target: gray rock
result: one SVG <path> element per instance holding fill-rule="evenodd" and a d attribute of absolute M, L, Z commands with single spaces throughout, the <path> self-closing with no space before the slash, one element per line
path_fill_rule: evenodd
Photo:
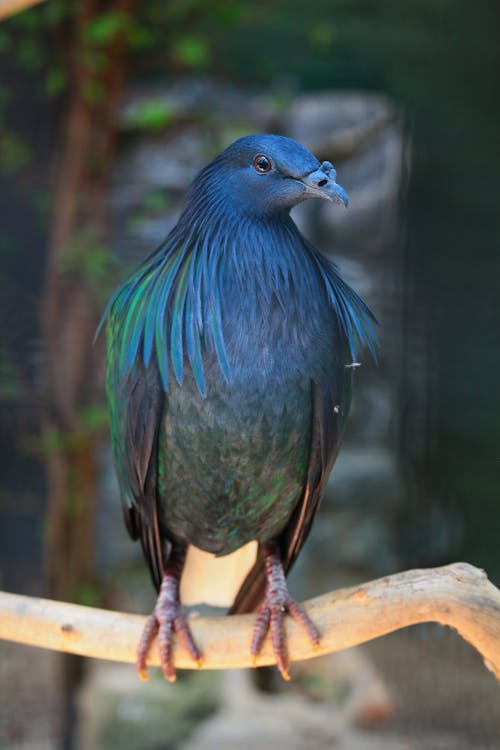
<path fill-rule="evenodd" d="M 393 102 L 385 96 L 364 92 L 338 92 L 327 91 L 296 96 L 286 116 L 288 134 L 305 145 L 322 159 L 337 160 L 352 156 L 361 152 L 397 119 L 399 113 Z"/>
<path fill-rule="evenodd" d="M 79 696 L 79 734 L 76 745 L 78 750 L 108 750 L 116 748 L 123 750 L 153 750 L 178 748 L 180 744 L 198 724 L 212 714 L 218 708 L 220 697 L 220 676 L 213 672 L 182 674 L 174 685 L 166 682 L 158 669 L 151 669 L 150 680 L 146 684 L 139 679 L 132 665 L 113 664 L 93 662 Z"/>
<path fill-rule="evenodd" d="M 256 690 L 246 673 L 235 671 L 224 675 L 225 690 L 224 709 L 202 725 L 181 750 L 253 750 L 258 747 L 280 750 L 326 750 L 333 747 L 344 750 L 416 750 L 414 745 L 384 737 L 383 741 L 357 730 L 351 726 L 353 714 L 349 698 L 344 699 L 344 706 L 332 697 L 321 700 L 308 699 L 304 692 L 289 690 L 277 694 L 261 693 Z M 323 669 L 316 663 L 316 669 L 309 665 L 307 673 L 333 685 L 347 676 L 335 677 L 333 671 L 336 659 L 323 660 Z M 355 699 L 359 708 L 365 699 L 369 703 L 373 699 L 367 695 L 376 679 L 373 675 L 367 680 L 364 674 L 363 696 Z M 343 690 L 349 696 L 361 672 L 357 663 L 357 679 L 351 674 L 344 684 Z M 381 687 L 377 697 L 386 707 L 388 699 Z M 324 667 L 330 663 L 333 669 L 330 674 Z"/>

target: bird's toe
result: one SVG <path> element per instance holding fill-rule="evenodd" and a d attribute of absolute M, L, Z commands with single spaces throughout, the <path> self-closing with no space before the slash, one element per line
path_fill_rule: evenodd
<path fill-rule="evenodd" d="M 202 660 L 200 652 L 193 637 L 191 629 L 188 623 L 187 619 L 183 613 L 180 613 L 175 619 L 173 625 L 173 629 L 184 647 L 190 655 L 193 661 L 197 663 L 198 668 L 201 668 L 202 664 Z"/>
<path fill-rule="evenodd" d="M 254 627 L 251 645 L 251 654 L 255 663 L 257 655 L 260 653 L 266 634 L 270 631 L 272 646 L 278 668 L 283 678 L 289 680 L 289 663 L 285 622 L 285 616 L 287 612 L 300 624 L 307 634 L 314 648 L 319 647 L 320 637 L 316 627 L 302 605 L 295 600 L 289 595 L 283 568 L 276 545 L 268 544 L 264 551 L 266 563 L 267 585 L 264 603 L 259 613 Z"/>
<path fill-rule="evenodd" d="M 315 650 L 319 647 L 320 641 L 320 635 L 314 623 L 307 613 L 303 605 L 290 597 L 287 601 L 286 608 L 295 621 L 300 624 L 308 636 Z"/>
<path fill-rule="evenodd" d="M 145 625 L 138 645 L 136 659 L 136 666 L 139 676 L 144 680 L 148 680 L 147 665 L 147 658 L 150 647 L 159 629 L 159 623 L 157 618 L 154 613 L 148 617 Z"/>
<path fill-rule="evenodd" d="M 276 658 L 277 666 L 282 676 L 286 681 L 290 680 L 289 669 L 289 664 L 287 642 L 285 628 L 285 608 L 282 606 L 276 606 L 271 609 L 271 617 L 270 628 L 273 651 Z"/>
<path fill-rule="evenodd" d="M 180 642 L 197 664 L 198 669 L 201 665 L 201 654 L 195 642 L 187 619 L 184 613 L 179 594 L 179 586 L 180 574 L 182 567 L 179 561 L 179 557 L 172 556 L 169 568 L 164 576 L 154 611 L 147 620 L 138 646 L 136 663 L 139 676 L 143 679 L 147 679 L 147 657 L 154 638 L 158 633 L 158 643 L 162 670 L 165 677 L 169 682 L 174 682 L 176 678 L 176 673 L 173 656 L 174 634 L 176 634 Z"/>

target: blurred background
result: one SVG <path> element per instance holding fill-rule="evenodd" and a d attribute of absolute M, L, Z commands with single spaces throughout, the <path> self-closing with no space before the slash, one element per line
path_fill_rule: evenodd
<path fill-rule="evenodd" d="M 109 447 L 103 384 L 103 345 L 91 342 L 107 297 L 137 261 L 156 247 L 176 221 L 187 185 L 199 169 L 237 136 L 252 132 L 279 132 L 295 138 L 335 165 L 351 200 L 347 213 L 326 205 L 302 205 L 293 214 L 303 232 L 339 263 L 342 272 L 371 305 L 381 324 L 380 366 L 364 361 L 358 373 L 348 433 L 312 534 L 291 577 L 291 591 L 303 598 L 410 567 L 440 565 L 460 559 L 485 568 L 493 582 L 500 579 L 499 311 L 500 7 L 497 2 L 456 0 L 316 0 L 311 4 L 292 0 L 142 0 L 49 0 L 0 21 L 0 586 L 5 590 L 148 614 L 155 598 L 138 546 L 128 540 L 122 522 Z M 281 684 L 273 672 L 182 675 L 174 687 L 155 674 L 146 686 L 138 681 L 131 666 L 91 662 L 5 643 L 0 645 L 0 746 L 10 750 L 54 748 L 156 750 L 261 747 L 357 750 L 491 750 L 500 747 L 499 690 L 477 655 L 451 631 L 429 624 L 391 635 L 360 648 L 295 667 L 291 685 Z"/>

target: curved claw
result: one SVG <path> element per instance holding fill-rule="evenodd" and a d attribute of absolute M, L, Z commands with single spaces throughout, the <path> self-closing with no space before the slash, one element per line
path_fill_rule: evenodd
<path fill-rule="evenodd" d="M 266 635 L 270 631 L 273 650 L 279 671 L 285 680 L 290 680 L 288 668 L 289 664 L 285 627 L 285 615 L 287 611 L 304 629 L 315 647 L 319 645 L 320 638 L 317 629 L 302 605 L 295 600 L 289 595 L 282 566 L 277 549 L 274 545 L 268 545 L 265 551 L 267 582 L 265 599 L 256 621 L 253 632 L 251 646 L 251 654 L 255 662 L 257 656 L 260 652 Z"/>
<path fill-rule="evenodd" d="M 289 671 L 288 672 L 289 664 L 284 618 L 285 610 L 281 607 L 275 606 L 271 608 L 271 619 L 270 624 L 271 638 L 273 649 L 276 659 L 278 668 L 282 676 L 286 681 L 290 680 Z"/>

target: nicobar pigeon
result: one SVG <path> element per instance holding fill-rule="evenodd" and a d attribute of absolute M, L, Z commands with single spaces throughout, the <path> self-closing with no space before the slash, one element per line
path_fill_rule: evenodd
<path fill-rule="evenodd" d="M 132 537 L 140 540 L 159 597 L 146 625 L 138 647 L 137 669 L 145 678 L 148 649 L 158 633 L 164 677 L 174 681 L 173 644 L 174 632 L 196 662 L 202 661 L 181 604 L 203 602 L 230 607 L 229 613 L 258 612 L 250 649 L 256 658 L 269 630 L 279 671 L 288 680 L 288 656 L 284 625 L 286 611 L 304 627 L 314 645 L 320 636 L 305 610 L 289 594 L 285 578 L 307 537 L 340 445 L 350 405 L 353 367 L 359 347 L 365 344 L 376 357 L 375 317 L 354 290 L 342 279 L 336 266 L 303 237 L 290 216 L 290 208 L 311 197 L 347 205 L 347 196 L 330 161 L 319 162 L 304 146 L 284 136 L 266 134 L 245 136 L 232 144 L 199 173 L 190 186 L 179 221 L 164 241 L 114 293 L 103 316 L 107 332 L 107 383 L 113 451 L 127 527 Z"/>

